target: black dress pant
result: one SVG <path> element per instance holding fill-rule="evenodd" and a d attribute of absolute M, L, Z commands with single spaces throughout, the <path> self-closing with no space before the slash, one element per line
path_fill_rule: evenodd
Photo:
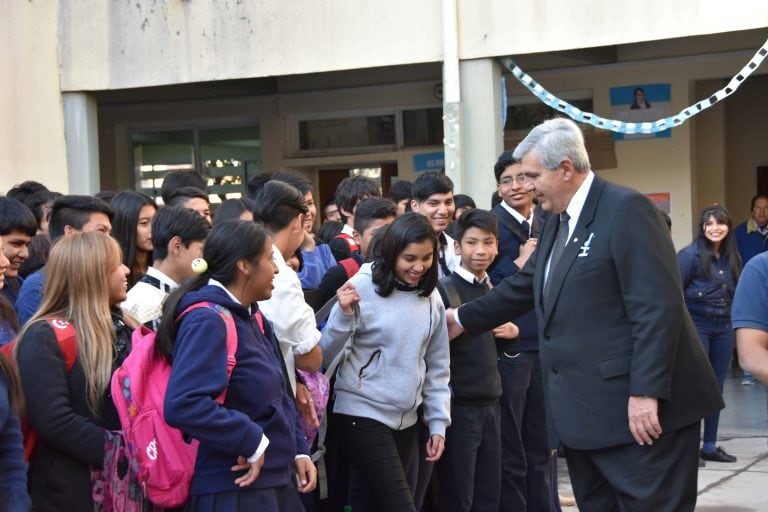
<path fill-rule="evenodd" d="M 579 508 L 583 512 L 624 511 L 648 512 L 673 512 L 694 511 L 697 495 L 699 422 L 681 429 L 664 433 L 651 445 L 641 446 L 635 443 L 597 450 L 578 450 L 565 447 L 567 461 L 572 484 Z"/>
<path fill-rule="evenodd" d="M 350 504 L 353 511 L 376 512 L 416 512 L 413 496 L 415 481 L 409 483 L 406 474 L 413 475 L 412 479 L 415 480 L 417 458 L 417 430 L 415 425 L 403 430 L 394 430 L 377 421 L 371 419 L 340 414 L 335 414 L 336 423 L 344 451 L 351 462 L 356 478 L 352 479 L 350 493 Z"/>

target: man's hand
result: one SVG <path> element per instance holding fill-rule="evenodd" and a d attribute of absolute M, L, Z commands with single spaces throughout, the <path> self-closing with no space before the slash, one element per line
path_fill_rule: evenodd
<path fill-rule="evenodd" d="M 439 460 L 444 450 L 445 445 L 445 441 L 443 437 L 439 435 L 431 435 L 429 440 L 427 440 L 426 449 L 426 456 L 425 460 L 429 462 L 435 462 Z"/>
<path fill-rule="evenodd" d="M 445 313 L 447 324 L 448 330 L 449 340 L 453 340 L 464 332 L 464 329 L 455 322 L 454 314 L 456 310 L 453 308 L 448 308 Z"/>
<path fill-rule="evenodd" d="M 354 306 L 360 301 L 360 297 L 352 282 L 346 282 L 343 286 L 338 289 L 336 294 L 337 296 L 339 307 L 347 314 L 352 314 L 354 310 Z"/>
<path fill-rule="evenodd" d="M 240 487 L 246 487 L 255 481 L 258 477 L 260 473 L 260 470 L 264 463 L 265 455 L 263 454 L 253 463 L 249 463 L 246 457 L 238 456 L 237 464 L 232 467 L 230 471 L 237 472 L 242 471 L 247 469 L 248 470 L 246 474 L 238 478 L 233 482 Z"/>
<path fill-rule="evenodd" d="M 309 493 L 315 489 L 317 482 L 317 471 L 315 466 L 308 457 L 297 457 L 294 461 L 294 467 L 296 471 L 297 479 L 297 490 L 301 493 Z"/>
<path fill-rule="evenodd" d="M 493 333 L 495 337 L 504 339 L 508 339 L 513 340 L 519 337 L 520 332 L 518 327 L 513 322 L 508 322 L 493 329 Z"/>
<path fill-rule="evenodd" d="M 302 383 L 297 381 L 296 384 L 296 406 L 302 417 L 307 420 L 310 424 L 316 428 L 318 428 L 320 423 L 317 414 L 314 402 L 311 396 L 309 389 Z"/>
<path fill-rule="evenodd" d="M 662 432 L 658 417 L 658 403 L 657 398 L 644 396 L 630 396 L 628 403 L 628 421 L 630 430 L 637 443 L 641 445 L 652 445 L 654 439 L 658 439 Z"/>
<path fill-rule="evenodd" d="M 305 231 L 303 240 L 301 245 L 301 249 L 312 252 L 316 250 L 316 243 L 313 235 L 309 232 Z"/>

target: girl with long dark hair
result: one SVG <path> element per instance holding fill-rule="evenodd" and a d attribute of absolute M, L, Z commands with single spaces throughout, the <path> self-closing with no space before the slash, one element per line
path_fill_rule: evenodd
<path fill-rule="evenodd" d="M 119 242 L 123 256 L 123 263 L 130 269 L 129 282 L 129 288 L 133 287 L 146 272 L 152 262 L 151 220 L 157 210 L 157 205 L 151 197 L 135 191 L 124 191 L 115 195 L 110 204 L 115 213 L 112 222 L 112 236 Z"/>
<path fill-rule="evenodd" d="M 735 243 L 732 220 L 726 209 L 718 204 L 706 208 L 701 212 L 698 236 L 691 245 L 681 250 L 678 255 L 686 305 L 690 313 L 722 391 L 725 378 L 734 347 L 734 338 L 731 326 L 731 306 L 741 268 L 741 259 Z M 734 462 L 738 459 L 716 445 L 719 416 L 718 412 L 704 419 L 704 433 L 701 459 L 719 462 Z"/>
<path fill-rule="evenodd" d="M 337 292 L 339 302 L 332 311 L 321 339 L 325 362 L 331 361 L 343 349 L 344 357 L 338 368 L 335 386 L 334 420 L 346 452 L 359 476 L 359 489 L 351 492 L 353 510 L 415 512 L 414 497 L 418 450 L 417 441 L 417 409 L 423 405 L 423 418 L 431 433 L 426 445 L 427 461 L 437 461 L 442 454 L 446 429 L 450 422 L 449 359 L 448 336 L 443 304 L 435 288 L 437 283 L 437 236 L 426 217 L 415 213 L 406 213 L 395 220 L 382 235 L 374 262 L 363 265 L 357 274 Z M 344 346 L 352 330 L 354 334 L 350 345 Z"/>
<path fill-rule="evenodd" d="M 270 298 L 277 269 L 272 260 L 272 241 L 264 228 L 253 222 L 232 219 L 213 227 L 204 246 L 204 271 L 175 290 L 166 301 L 157 339 L 158 351 L 173 362 L 165 399 L 165 418 L 168 423 L 200 442 L 186 511 L 304 511 L 297 492 L 305 493 L 314 490 L 316 476 L 286 377 L 277 341 L 269 322 L 263 321 L 263 331 L 254 317 L 258 310 L 256 302 Z M 237 337 L 236 362 L 230 376 L 227 371 L 227 330 L 219 312 L 206 307 L 195 309 L 180 316 L 188 307 L 204 301 L 234 317 Z M 226 399 L 220 404 L 215 400 L 226 389 Z M 297 487 L 292 482 L 294 473 L 298 478 Z"/>

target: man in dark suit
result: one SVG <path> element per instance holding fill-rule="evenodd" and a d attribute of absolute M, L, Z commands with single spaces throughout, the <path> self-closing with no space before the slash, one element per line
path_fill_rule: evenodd
<path fill-rule="evenodd" d="M 567 119 L 552 119 L 534 128 L 513 153 L 521 160 L 527 188 L 533 191 L 543 209 L 553 213 L 545 224 L 536 250 L 521 271 L 505 280 L 485 296 L 447 314 L 452 335 L 464 327 L 469 333 L 483 332 L 534 307 L 539 328 L 541 365 L 551 427 L 550 446 L 563 442 L 574 489 L 581 510 L 693 511 L 696 502 L 700 419 L 724 406 L 717 384 L 685 307 L 674 248 L 658 209 L 641 193 L 600 180 L 592 173 L 579 126 Z"/>

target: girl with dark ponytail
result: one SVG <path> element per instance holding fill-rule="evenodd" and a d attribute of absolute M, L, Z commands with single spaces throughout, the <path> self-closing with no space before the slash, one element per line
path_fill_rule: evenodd
<path fill-rule="evenodd" d="M 288 511 L 303 509 L 291 476 L 298 474 L 298 491 L 304 493 L 314 490 L 316 475 L 287 382 L 276 338 L 268 321 L 263 321 L 263 330 L 254 317 L 258 310 L 256 302 L 271 297 L 273 278 L 277 270 L 272 260 L 272 241 L 264 228 L 253 222 L 232 220 L 214 226 L 204 244 L 204 261 L 195 265 L 203 271 L 173 292 L 166 300 L 156 342 L 156 350 L 173 362 L 165 400 L 165 418 L 168 423 L 200 442 L 187 511 L 243 510 Z M 231 374 L 227 373 L 226 327 L 219 312 L 209 308 L 197 308 L 179 317 L 189 306 L 201 302 L 206 302 L 231 314 L 235 321 L 237 340 L 236 362 Z M 226 397 L 222 405 L 215 400 L 226 389 Z"/>

